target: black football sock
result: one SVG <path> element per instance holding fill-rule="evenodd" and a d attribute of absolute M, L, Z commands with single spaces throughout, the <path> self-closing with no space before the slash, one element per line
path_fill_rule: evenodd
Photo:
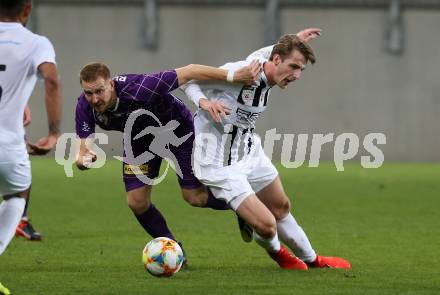
<path fill-rule="evenodd" d="M 158 209 L 152 204 L 151 204 L 149 208 L 143 213 L 139 214 L 135 214 L 136 218 L 144 229 L 149 234 L 154 238 L 159 237 L 167 237 L 171 239 L 176 240 L 168 227 L 165 219 Z"/>
<path fill-rule="evenodd" d="M 208 197 L 207 202 L 205 206 L 206 208 L 210 208 L 216 210 L 227 210 L 231 209 L 229 205 L 225 201 L 215 198 L 209 188 L 208 189 Z"/>

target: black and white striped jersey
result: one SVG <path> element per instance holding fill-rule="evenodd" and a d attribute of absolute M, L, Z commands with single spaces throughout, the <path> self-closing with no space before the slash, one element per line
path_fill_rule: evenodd
<path fill-rule="evenodd" d="M 203 110 L 199 109 L 196 114 L 194 121 L 196 136 L 204 136 L 207 134 L 214 134 L 216 138 L 216 149 L 212 150 L 207 153 L 210 163 L 214 162 L 219 165 L 224 164 L 229 165 L 240 160 L 246 155 L 250 153 L 255 142 L 255 135 L 253 132 L 256 122 L 260 115 L 267 107 L 271 88 L 268 84 L 265 74 L 262 72 L 257 85 L 247 86 L 240 84 L 225 83 L 221 82 L 211 83 L 196 82 L 192 81 L 182 88 L 191 100 L 196 101 L 202 96 L 210 100 L 218 100 L 223 102 L 230 108 L 231 112 L 220 124 L 214 122 L 208 113 Z M 250 64 L 250 61 L 239 61 L 241 62 L 228 63 L 220 68 L 237 70 Z"/>

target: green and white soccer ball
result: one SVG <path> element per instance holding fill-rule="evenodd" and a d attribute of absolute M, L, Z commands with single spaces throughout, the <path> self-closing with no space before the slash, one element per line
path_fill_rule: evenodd
<path fill-rule="evenodd" d="M 169 277 L 173 275 L 179 271 L 182 265 L 184 259 L 183 252 L 181 248 L 177 242 L 171 239 L 164 237 L 159 237 L 148 242 L 143 250 L 143 254 L 142 259 L 145 269 L 151 274 L 155 276 L 162 277 Z"/>

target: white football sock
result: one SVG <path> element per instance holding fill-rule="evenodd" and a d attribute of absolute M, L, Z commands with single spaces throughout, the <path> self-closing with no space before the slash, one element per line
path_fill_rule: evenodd
<path fill-rule="evenodd" d="M 281 220 L 277 221 L 277 229 L 279 236 L 280 240 L 284 243 L 293 251 L 296 256 L 305 262 L 313 262 L 316 258 L 316 254 L 311 245 L 304 231 L 298 224 L 290 212 L 286 217 Z"/>
<path fill-rule="evenodd" d="M 7 246 L 14 236 L 15 232 L 23 213 L 25 205 L 25 199 L 20 197 L 14 197 L 3 201 L 0 205 L 0 255 L 3 253 Z"/>
<path fill-rule="evenodd" d="M 276 233 L 274 237 L 270 238 L 264 238 L 259 235 L 254 231 L 253 234 L 254 238 L 257 243 L 258 244 L 269 252 L 272 253 L 276 253 L 280 251 L 280 243 L 278 239 L 278 235 Z"/>

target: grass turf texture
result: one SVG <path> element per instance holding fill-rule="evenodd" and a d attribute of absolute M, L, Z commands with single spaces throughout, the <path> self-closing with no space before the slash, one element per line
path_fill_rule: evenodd
<path fill-rule="evenodd" d="M 380 169 L 363 169 L 357 164 L 347 164 L 345 172 L 336 172 L 333 165 L 323 164 L 318 168 L 287 169 L 280 167 L 280 173 L 286 190 L 292 201 L 294 215 L 305 230 L 317 252 L 323 255 L 338 255 L 349 259 L 354 267 L 351 271 L 315 269 L 304 272 L 281 270 L 255 243 L 247 244 L 240 240 L 234 213 L 189 207 L 181 198 L 175 175 L 170 173 L 166 180 L 154 189 L 153 201 L 167 218 L 169 226 L 183 243 L 188 254 L 190 267 L 171 278 L 154 278 L 143 269 L 141 258 L 142 249 L 150 237 L 146 235 L 126 205 L 125 194 L 121 179 L 121 164 L 111 160 L 102 168 L 85 172 L 74 170 L 74 178 L 66 178 L 62 168 L 49 158 L 32 158 L 34 182 L 30 210 L 30 216 L 36 228 L 44 234 L 44 242 L 28 242 L 23 239 L 14 239 L 0 259 L 0 281 L 15 294 L 238 294 L 440 294 L 439 250 L 440 238 L 438 210 L 440 203 L 439 165 L 421 164 L 386 164 Z"/>

